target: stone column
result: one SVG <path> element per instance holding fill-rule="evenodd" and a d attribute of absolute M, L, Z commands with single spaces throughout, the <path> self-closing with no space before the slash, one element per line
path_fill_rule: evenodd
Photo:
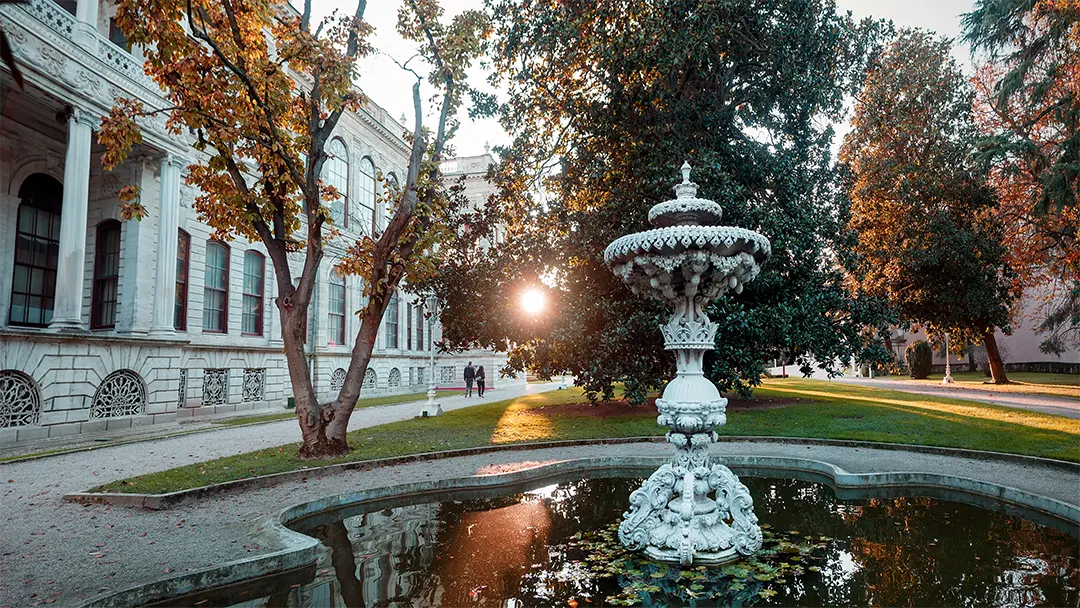
<path fill-rule="evenodd" d="M 78 0 L 76 8 L 76 18 L 78 22 L 74 32 L 75 40 L 96 54 L 98 27 L 99 8 L 100 0 Z"/>
<path fill-rule="evenodd" d="M 68 139 L 64 172 L 60 244 L 53 318 L 49 327 L 56 330 L 84 330 L 82 311 L 86 257 L 87 214 L 90 170 L 90 148 L 94 117 L 84 110 L 74 108 L 68 118 Z"/>
<path fill-rule="evenodd" d="M 158 240 L 154 297 L 153 302 L 153 320 L 149 334 L 154 337 L 171 337 L 175 335 L 174 324 L 177 243 L 178 239 L 180 180 L 181 169 L 185 163 L 179 156 L 168 154 L 161 160 L 160 181 L 160 191 L 158 217 Z"/>

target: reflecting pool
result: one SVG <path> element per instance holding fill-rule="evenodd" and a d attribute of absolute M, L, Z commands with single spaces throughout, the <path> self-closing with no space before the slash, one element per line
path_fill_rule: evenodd
<path fill-rule="evenodd" d="M 297 524 L 296 529 L 320 539 L 325 550 L 314 570 L 189 599 L 201 606 L 375 607 L 380 606 L 523 606 L 690 605 L 751 605 L 1078 606 L 1080 543 L 1068 525 L 1044 525 L 1015 514 L 941 498 L 922 496 L 840 497 L 828 486 L 815 480 L 744 477 L 766 534 L 765 555 L 750 562 L 685 569 L 649 561 L 623 551 L 612 532 L 640 478 L 588 478 L 511 490 L 447 494 L 417 504 L 383 503 L 320 516 Z"/>

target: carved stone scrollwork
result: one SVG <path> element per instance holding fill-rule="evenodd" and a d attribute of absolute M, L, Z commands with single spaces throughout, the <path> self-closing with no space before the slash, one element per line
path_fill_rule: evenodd
<path fill-rule="evenodd" d="M 217 405 L 226 403 L 228 396 L 228 369 L 205 369 L 203 376 L 203 387 L 202 406 L 208 406 Z"/>
<path fill-rule="evenodd" d="M 264 400 L 265 386 L 265 368 L 249 368 L 244 370 L 242 393 L 242 402 L 255 402 Z"/>
<path fill-rule="evenodd" d="M 714 349 L 717 327 L 703 312 L 704 306 L 729 290 L 740 292 L 744 283 L 754 278 L 770 251 L 770 243 L 764 236 L 742 228 L 697 225 L 719 221 L 720 206 L 711 201 L 696 198 L 698 186 L 689 181 L 689 164 L 683 164 L 684 182 L 676 187 L 678 199 L 653 206 L 648 219 L 657 229 L 622 237 L 607 247 L 604 259 L 635 293 L 670 303 L 675 309 L 670 322 L 661 327 L 666 349 L 676 351 L 677 374 L 656 402 L 659 411 L 658 424 L 668 427 L 667 439 L 677 450 L 672 462 L 661 467 L 630 497 L 630 506 L 618 531 L 621 542 L 630 549 L 643 550 L 650 558 L 688 565 L 692 563 L 719 564 L 759 550 L 762 538 L 748 490 L 729 469 L 710 460 L 709 445 L 717 439 L 716 429 L 726 424 L 726 401 L 702 372 L 704 352 Z"/>
<path fill-rule="evenodd" d="M 713 348 L 717 325 L 709 321 L 701 322 L 687 322 L 683 321 L 673 325 L 669 324 L 660 327 L 665 340 L 665 348 L 669 350 L 682 349 L 692 350 L 697 349 L 707 350 Z"/>
<path fill-rule="evenodd" d="M 187 369 L 182 369 L 179 373 L 178 402 L 178 407 L 184 407 L 186 399 L 187 379 Z"/>

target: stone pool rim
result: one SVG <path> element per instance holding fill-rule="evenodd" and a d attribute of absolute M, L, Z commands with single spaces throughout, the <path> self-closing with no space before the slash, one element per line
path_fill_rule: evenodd
<path fill-rule="evenodd" d="M 305 501 L 282 509 L 276 516 L 265 516 L 256 521 L 257 540 L 282 548 L 272 552 L 157 580 L 93 598 L 83 605 L 88 608 L 143 605 L 310 565 L 317 557 L 319 540 L 288 528 L 289 524 L 319 513 L 389 498 L 417 497 L 445 490 L 463 490 L 493 488 L 528 482 L 539 482 L 564 474 L 617 469 L 632 470 L 653 467 L 668 459 L 661 456 L 637 457 L 606 457 L 573 458 L 492 475 L 475 475 L 415 482 L 346 492 Z M 834 464 L 811 458 L 733 455 L 724 455 L 722 460 L 727 466 L 815 474 L 827 477 L 834 489 L 920 488 L 939 488 L 997 500 L 1037 511 L 1080 526 L 1080 507 L 1030 492 L 964 477 L 925 472 L 851 473 Z M 844 447 L 860 447 L 852 444 L 867 443 L 863 447 L 880 449 L 881 445 L 870 442 L 843 442 Z M 515 444 L 513 448 L 559 447 L 544 444 Z M 1024 465 L 1047 460 L 1022 457 Z M 965 450 L 945 450 L 949 455 L 964 456 Z M 571 442 L 578 444 L 612 443 L 605 441 Z M 1080 471 L 1080 466 L 1068 470 L 1071 474 Z M 468 450 L 475 455 L 483 451 Z"/>

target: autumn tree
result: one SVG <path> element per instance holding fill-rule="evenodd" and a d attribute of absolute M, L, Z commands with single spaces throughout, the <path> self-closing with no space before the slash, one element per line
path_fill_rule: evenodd
<path fill-rule="evenodd" d="M 433 267 L 425 254 L 440 234 L 448 201 L 439 185 L 438 163 L 444 151 L 453 114 L 461 102 L 465 71 L 489 29 L 482 12 L 465 11 L 446 24 L 436 0 L 409 0 L 399 9 L 398 33 L 417 44 L 419 57 L 430 65 L 429 80 L 436 90 L 439 120 L 432 131 L 424 127 L 420 75 L 412 86 L 414 122 L 406 180 L 393 199 L 394 215 L 382 232 L 349 244 L 349 255 L 335 270 L 362 275 L 367 302 L 358 314 L 361 320 L 343 385 L 333 402 L 318 402 L 304 355 L 305 322 L 328 239 L 344 238 L 334 225 L 328 204 L 342 195 L 319 179 L 328 156 L 326 146 L 344 113 L 358 109 L 365 99 L 353 82 L 357 60 L 373 51 L 367 40 L 372 28 L 363 20 L 367 0 L 359 0 L 352 15 L 333 15 L 312 26 L 312 0 L 305 0 L 299 15 L 287 4 L 270 0 L 119 0 L 116 20 L 130 42 L 144 48 L 147 72 L 162 89 L 170 106 L 152 109 L 135 100 L 120 99 L 102 125 L 99 139 L 109 148 L 103 159 L 108 168 L 117 164 L 140 138 L 138 123 L 149 115 L 164 114 L 175 137 L 194 132 L 197 161 L 188 168 L 187 182 L 201 189 L 194 208 L 220 239 L 245 238 L 264 245 L 274 266 L 282 338 L 303 441 L 299 456 L 307 458 L 335 456 L 349 451 L 345 432 L 359 394 L 383 313 L 396 286 L 405 278 L 418 280 Z M 137 216 L 146 212 L 136 200 L 129 200 L 125 213 Z M 295 276 L 289 260 L 297 261 L 300 272 Z"/>
<path fill-rule="evenodd" d="M 1040 349 L 1059 354 L 1071 346 L 1080 347 L 1080 170 L 1080 0 L 979 0 L 973 11 L 963 17 L 964 36 L 977 54 L 976 86 L 976 122 L 981 133 L 980 160 L 988 169 L 1000 200 L 1000 216 L 1004 222 L 1010 262 L 1017 271 L 1017 279 L 1024 287 L 1038 287 L 1046 294 L 1041 329 L 1049 333 Z"/>
<path fill-rule="evenodd" d="M 465 247 L 441 269 L 437 289 L 447 302 L 443 317 L 447 345 L 510 347 L 509 369 L 549 375 L 569 371 L 589 391 L 610 396 L 613 382 L 624 382 L 633 401 L 671 377 L 672 363 L 658 329 L 668 315 L 663 304 L 635 297 L 603 263 L 603 249 L 619 236 L 646 229 L 649 206 L 671 198 L 683 161 L 689 161 L 702 196 L 717 200 L 724 209 L 724 223 L 758 230 L 772 240 L 773 258 L 740 296 L 732 294 L 711 305 L 709 315 L 720 324 L 715 351 L 706 356 L 707 374 L 725 390 L 750 392 L 770 359 L 792 357 L 808 371 L 815 362 L 830 369 L 863 348 L 861 329 L 882 323 L 881 310 L 870 298 L 855 300 L 845 291 L 838 252 L 846 249 L 843 217 L 847 204 L 831 155 L 831 122 L 842 118 L 844 96 L 856 92 L 869 49 L 878 41 L 883 25 L 840 15 L 830 0 L 698 1 L 531 2 L 491 0 L 495 29 L 489 60 L 496 86 L 507 93 L 486 105 L 514 138 L 492 176 L 500 192 L 470 223 L 477 239 L 493 226 L 505 227 L 505 242 L 491 248 Z M 534 317 L 521 311 L 519 296 L 527 286 L 547 286 L 548 310 Z"/>
<path fill-rule="evenodd" d="M 976 135 L 972 121 L 972 90 L 950 55 L 950 42 L 920 31 L 907 30 L 901 33 L 873 66 L 856 101 L 852 127 L 840 151 L 841 161 L 849 165 L 852 174 L 850 227 L 858 233 L 857 262 L 851 276 L 855 292 L 888 298 L 906 320 L 926 327 L 930 335 L 950 331 L 953 337 L 984 342 L 995 384 L 1008 382 L 994 336 L 995 329 L 1008 327 L 1010 308 L 1016 298 L 1002 240 L 1002 228 L 995 215 L 996 197 L 974 160 Z"/>

